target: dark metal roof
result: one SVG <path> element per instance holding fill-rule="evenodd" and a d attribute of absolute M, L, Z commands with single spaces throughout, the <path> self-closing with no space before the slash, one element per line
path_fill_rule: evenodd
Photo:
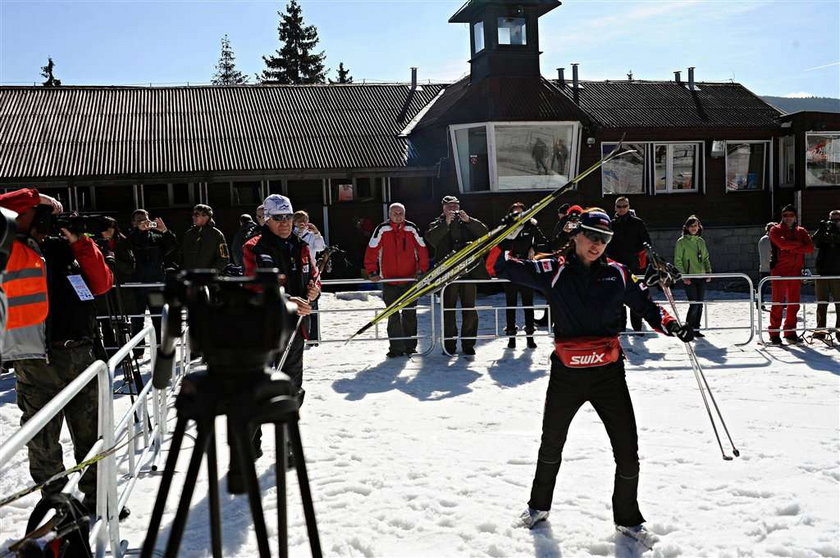
<path fill-rule="evenodd" d="M 582 81 L 579 93 L 579 106 L 596 122 L 606 128 L 778 128 L 780 112 L 741 85 L 734 83 L 697 83 L 695 91 L 690 91 L 686 82 L 622 81 Z M 572 85 L 567 81 L 563 92 L 568 99 L 573 99 Z"/>
<path fill-rule="evenodd" d="M 562 4 L 559 0 L 468 0 L 449 20 L 450 23 L 470 23 L 480 16 L 488 5 L 513 6 L 533 9 L 539 17 Z"/>
<path fill-rule="evenodd" d="M 0 87 L 0 180 L 24 180 L 41 178 L 130 177 L 147 175 L 310 170 L 396 169 L 407 167 L 410 151 L 408 140 L 397 135 L 445 86 L 440 84 L 424 85 L 414 92 L 407 84 L 371 85 L 355 84 L 323 86 L 173 87 L 161 88 L 97 87 Z"/>

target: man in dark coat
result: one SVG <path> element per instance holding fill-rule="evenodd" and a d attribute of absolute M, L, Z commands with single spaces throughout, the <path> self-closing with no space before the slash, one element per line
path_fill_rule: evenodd
<path fill-rule="evenodd" d="M 239 219 L 240 227 L 234 236 L 231 243 L 230 254 L 231 263 L 240 267 L 243 265 L 243 245 L 249 240 L 260 233 L 261 225 L 257 225 L 249 214 L 242 214 Z"/>
<path fill-rule="evenodd" d="M 443 213 L 429 225 L 426 235 L 427 243 L 434 249 L 436 262 L 440 262 L 451 252 L 459 250 L 470 242 L 479 238 L 488 232 L 487 227 L 480 221 L 471 217 L 464 211 L 460 209 L 460 203 L 457 197 L 449 195 L 441 199 Z M 450 355 L 456 354 L 456 342 L 458 335 L 454 308 L 460 298 L 462 313 L 461 344 L 464 355 L 471 356 L 475 355 L 474 349 L 478 327 L 478 314 L 474 309 L 477 291 L 475 283 L 455 283 L 446 287 L 443 292 L 444 320 L 444 351 Z M 462 278 L 467 279 L 488 279 L 489 275 L 483 265 L 479 265 Z"/>
<path fill-rule="evenodd" d="M 629 199 L 623 196 L 616 199 L 615 204 L 616 213 L 612 221 L 613 238 L 606 250 L 607 256 L 612 259 L 627 266 L 633 274 L 639 275 L 644 273 L 646 261 L 644 244 L 651 242 L 645 223 L 630 209 Z M 638 332 L 642 331 L 642 317 L 631 310 L 631 323 L 634 331 Z M 624 328 L 626 331 L 626 315 L 627 311 L 625 306 L 624 311 Z"/>
<path fill-rule="evenodd" d="M 228 247 L 223 233 L 216 227 L 213 218 L 213 210 L 209 205 L 199 204 L 194 207 L 192 217 L 193 226 L 184 233 L 181 246 L 180 263 L 182 269 L 215 269 L 220 272 L 228 265 L 229 259 Z"/>
<path fill-rule="evenodd" d="M 821 222 L 819 227 L 812 237 L 813 244 L 817 250 L 815 266 L 818 276 L 840 276 L 840 208 L 830 211 L 828 220 Z M 828 299 L 833 298 L 836 316 L 835 331 L 836 338 L 840 342 L 840 279 L 823 279 L 816 282 L 816 299 L 823 302 L 817 304 L 817 329 L 824 329 L 827 324 Z M 825 338 L 826 334 L 822 332 L 815 332 L 814 338 Z"/>

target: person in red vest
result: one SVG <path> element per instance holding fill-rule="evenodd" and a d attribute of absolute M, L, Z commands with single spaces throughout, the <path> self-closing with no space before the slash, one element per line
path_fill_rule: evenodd
<path fill-rule="evenodd" d="M 50 213 L 59 213 L 63 209 L 58 201 L 33 189 L 20 189 L 0 196 L 0 206 L 17 212 L 18 237 L 15 242 L 13 264 L 4 275 L 3 288 L 10 296 L 10 321 L 4 338 L 3 361 L 11 361 L 16 377 L 17 402 L 22 412 L 21 424 L 25 423 L 95 361 L 94 350 L 96 323 L 94 296 L 106 293 L 112 286 L 113 276 L 103 256 L 91 238 L 61 228 L 61 237 L 50 236 Z M 63 453 L 59 440 L 63 420 L 66 418 L 73 442 L 76 462 L 81 462 L 97 439 L 98 402 L 96 382 L 91 382 L 65 407 L 63 413 L 57 416 L 27 444 L 30 472 L 35 483 L 42 483 L 64 470 Z M 92 509 L 96 496 L 96 466 L 90 466 L 79 482 L 86 506 Z M 43 487 L 44 492 L 57 492 L 63 487 L 63 481 Z"/>
<path fill-rule="evenodd" d="M 772 227 L 769 233 L 771 244 L 771 258 L 770 262 L 771 276 L 792 277 L 801 277 L 804 265 L 804 255 L 813 252 L 813 243 L 806 229 L 797 225 L 797 213 L 794 205 L 787 205 L 781 210 L 782 222 Z M 799 308 L 801 281 L 795 280 L 772 281 L 772 300 L 773 304 L 770 315 L 770 324 L 768 330 L 772 344 L 782 345 L 780 332 L 790 344 L 798 343 L 800 339 L 796 332 L 797 315 Z M 784 311 L 785 317 L 783 327 L 781 319 Z"/>
<path fill-rule="evenodd" d="M 429 254 L 421 233 L 416 224 L 406 220 L 406 209 L 402 203 L 392 203 L 389 207 L 389 219 L 376 227 L 371 236 L 364 258 L 364 271 L 368 279 L 375 281 L 392 278 L 415 278 L 429 270 Z M 389 358 L 416 353 L 417 341 L 416 301 L 404 309 L 391 315 L 388 319 L 387 331 L 389 339 L 389 350 L 386 355 Z M 383 302 L 388 306 L 402 296 L 412 284 L 408 282 L 389 282 L 383 284 Z"/>

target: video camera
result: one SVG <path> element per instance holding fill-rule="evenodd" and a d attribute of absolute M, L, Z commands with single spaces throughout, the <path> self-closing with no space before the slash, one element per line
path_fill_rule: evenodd
<path fill-rule="evenodd" d="M 833 241 L 840 241 L 840 221 L 834 220 L 825 220 L 820 222 L 820 229 L 825 231 L 830 237 L 831 235 Z"/>
<path fill-rule="evenodd" d="M 105 216 L 96 214 L 80 214 L 76 212 L 62 213 L 56 215 L 52 214 L 52 207 L 47 205 L 38 205 L 32 226 L 40 233 L 52 237 L 62 237 L 61 229 L 64 228 L 77 235 L 88 234 L 93 235 L 101 233 L 110 226 L 110 222 Z"/>
<path fill-rule="evenodd" d="M 153 385 L 160 390 L 169 384 L 174 364 L 175 342 L 182 334 L 182 312 L 186 308 L 190 346 L 193 351 L 204 355 L 210 376 L 229 377 L 238 384 L 265 375 L 266 365 L 278 355 L 296 325 L 296 305 L 288 302 L 283 290 L 278 284 L 278 269 L 260 269 L 255 277 L 222 277 L 214 270 L 190 270 L 168 274 L 164 291 L 150 294 L 150 303 L 164 308 L 164 328 L 153 375 Z"/>

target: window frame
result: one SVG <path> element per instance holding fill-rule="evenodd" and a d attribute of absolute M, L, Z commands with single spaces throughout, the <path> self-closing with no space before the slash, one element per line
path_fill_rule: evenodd
<path fill-rule="evenodd" d="M 628 195 L 648 195 L 652 196 L 678 194 L 706 194 L 706 164 L 705 160 L 706 146 L 706 140 L 697 140 L 687 139 L 662 141 L 656 140 L 640 140 L 626 143 L 645 146 L 643 177 L 643 192 L 608 193 L 604 191 L 605 182 L 603 176 L 605 168 L 601 167 L 601 197 Z M 655 151 L 657 146 L 671 146 L 674 145 L 693 145 L 695 149 L 694 176 L 692 183 L 694 187 L 690 189 L 672 189 L 672 180 L 667 179 L 673 174 L 672 148 L 667 147 L 668 157 L 666 165 L 666 190 L 657 190 L 655 180 Z M 618 145 L 618 141 L 602 141 L 599 146 L 603 155 L 605 145 L 613 148 Z"/>
<path fill-rule="evenodd" d="M 500 188 L 497 159 L 496 127 L 525 126 L 572 126 L 571 143 L 568 147 L 569 173 L 570 179 L 578 174 L 579 160 L 582 126 L 579 121 L 491 121 L 459 124 L 453 124 L 449 126 L 449 137 L 458 183 L 459 193 L 466 195 L 474 194 L 552 191 L 555 187 L 529 188 Z M 484 127 L 487 141 L 488 174 L 489 186 L 488 190 L 470 191 L 464 189 L 464 178 L 462 174 L 460 158 L 456 133 L 461 130 Z"/>
<path fill-rule="evenodd" d="M 724 192 L 728 194 L 732 193 L 755 192 L 761 192 L 772 188 L 774 183 L 773 181 L 772 164 L 773 157 L 772 155 L 773 143 L 772 139 L 764 139 L 760 140 L 724 140 L 724 159 L 725 163 L 724 170 Z M 761 144 L 765 146 L 763 157 L 762 168 L 763 180 L 760 188 L 750 189 L 746 188 L 742 189 L 730 189 L 728 185 L 729 183 L 729 144 L 735 145 L 748 144 Z"/>
<path fill-rule="evenodd" d="M 832 142 L 832 144 L 836 142 L 840 147 L 840 131 L 831 130 L 827 131 L 812 131 L 814 130 L 805 132 L 804 137 L 804 149 L 803 158 L 805 166 L 804 181 L 803 188 L 813 188 L 817 189 L 822 188 L 830 188 L 840 186 L 840 177 L 834 184 L 809 184 L 808 151 L 809 139 L 810 136 L 830 136 L 836 138 Z"/>
<path fill-rule="evenodd" d="M 653 195 L 702 193 L 700 186 L 702 179 L 698 181 L 693 177 L 701 177 L 701 160 L 705 154 L 705 146 L 703 142 L 685 141 L 653 141 L 652 144 L 651 154 L 652 162 L 651 170 L 652 174 L 651 187 Z M 693 145 L 695 152 L 695 156 L 692 183 L 693 188 L 689 189 L 677 189 L 673 187 L 674 177 L 673 161 L 674 157 L 673 151 L 673 147 L 678 145 Z M 660 146 L 665 146 L 667 155 L 666 168 L 666 187 L 663 191 L 656 188 L 656 149 Z"/>
<path fill-rule="evenodd" d="M 778 137 L 778 152 L 779 150 L 778 164 L 779 188 L 791 189 L 794 188 L 796 183 L 796 172 L 797 168 L 796 153 L 796 137 L 794 134 Z M 793 182 L 786 182 L 786 166 L 788 162 L 792 166 Z M 784 142 L 789 139 L 791 143 L 790 147 L 791 155 L 790 161 L 785 161 L 787 147 Z"/>
<path fill-rule="evenodd" d="M 477 21 L 472 24 L 473 48 L 473 54 L 476 54 L 482 51 L 486 48 L 486 37 L 484 31 L 484 21 Z M 480 30 L 481 43 L 481 47 L 479 49 L 477 38 L 478 36 L 476 32 Z"/>
<path fill-rule="evenodd" d="M 515 48 L 526 47 L 528 44 L 527 36 L 528 20 L 526 17 L 518 15 L 511 16 L 498 16 L 496 23 L 496 44 L 503 48 Z M 516 20 L 521 20 L 521 32 L 522 43 L 502 42 L 501 34 L 503 28 L 510 30 L 515 28 L 502 25 L 505 21 L 512 21 Z M 510 31 L 508 31 L 508 38 L 512 37 Z"/>

